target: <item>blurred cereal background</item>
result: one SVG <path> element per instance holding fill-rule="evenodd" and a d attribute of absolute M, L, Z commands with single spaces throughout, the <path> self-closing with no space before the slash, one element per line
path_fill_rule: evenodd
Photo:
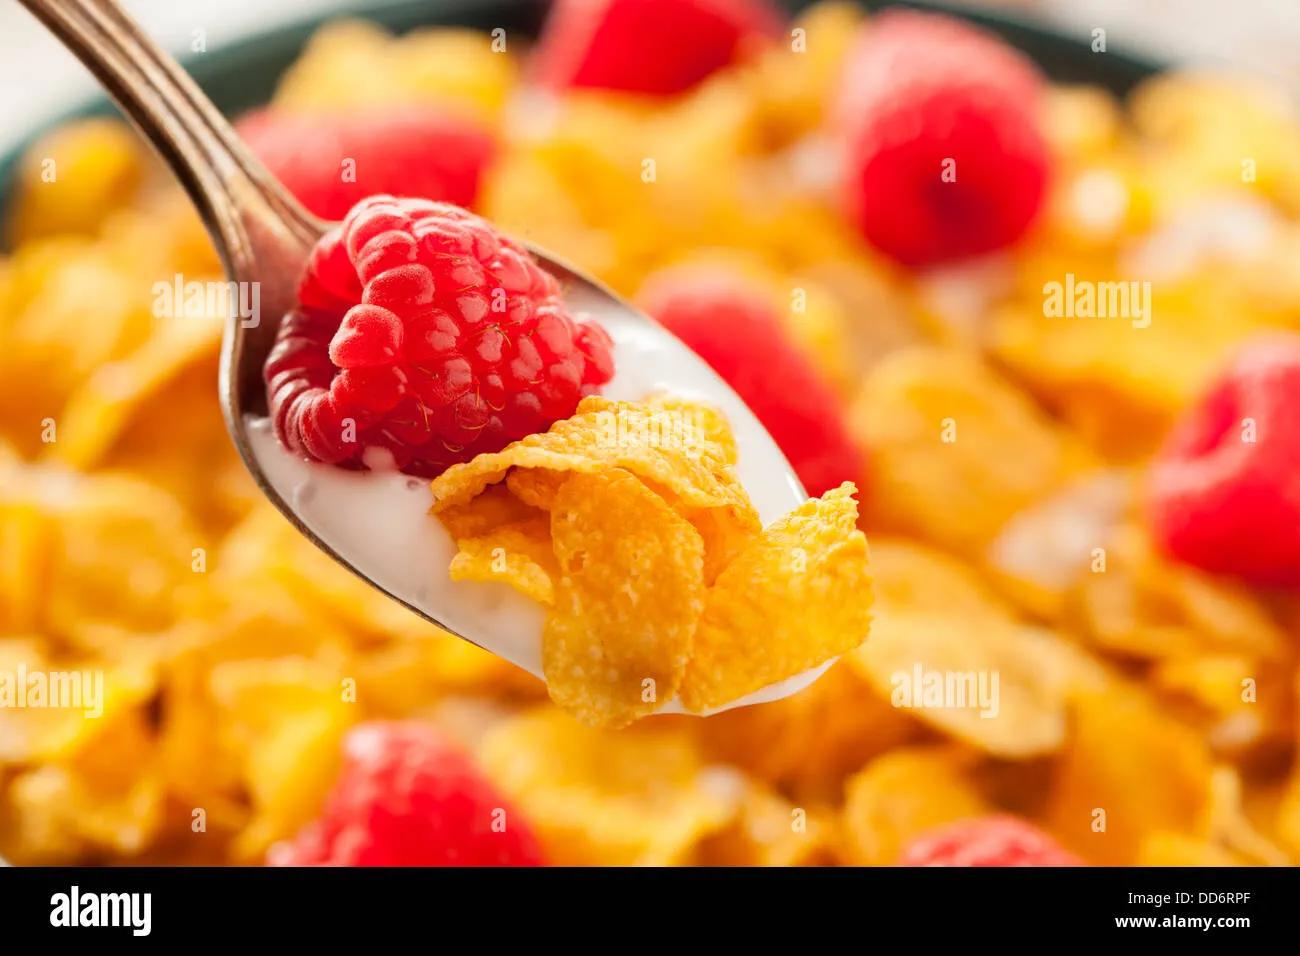
<path fill-rule="evenodd" d="M 1021 244 L 980 261 L 913 273 L 868 248 L 811 180 L 792 173 L 819 127 L 858 13 L 850 3 L 819 3 L 802 15 L 807 55 L 776 45 L 756 61 L 652 108 L 596 93 L 576 96 L 540 125 L 514 122 L 506 106 L 520 79 L 520 53 L 491 54 L 482 35 L 432 30 L 397 39 L 356 20 L 326 27 L 280 84 L 276 106 L 305 114 L 398 101 L 438 105 L 479 122 L 500 144 L 475 198 L 478 211 L 561 252 L 634 297 L 658 271 L 684 265 L 737 276 L 762 293 L 842 402 L 845 426 L 863 446 L 864 511 L 878 582 L 872 640 L 799 696 L 706 720 L 657 717 L 618 734 L 583 728 L 549 705 L 539 683 L 468 645 L 436 632 L 338 570 L 257 499 L 227 444 L 212 389 L 219 321 L 159 322 L 149 292 L 159 277 L 216 275 L 217 264 L 186 203 L 124 128 L 98 119 L 56 131 L 32 148 L 9 195 L 11 250 L 0 261 L 0 671 L 93 668 L 104 672 L 103 716 L 58 709 L 0 708 L 0 854 L 16 862 L 258 862 L 317 815 L 338 769 L 341 740 L 360 720 L 409 717 L 439 724 L 516 804 L 553 863 L 894 864 L 910 841 L 945 823 L 1001 812 L 1026 817 L 1087 863 L 1244 865 L 1300 862 L 1300 775 L 1295 768 L 1298 596 L 1171 562 L 1154 543 L 1140 507 L 1147 466 L 1169 428 L 1198 398 L 1234 347 L 1254 334 L 1300 328 L 1300 124 L 1289 96 L 1300 15 L 1293 3 L 1128 2 L 1015 3 L 1082 35 L 1103 25 L 1115 45 L 1198 63 L 1249 63 L 1254 79 L 1175 73 L 1145 84 L 1123 105 L 1093 88 L 1054 88 L 1044 100 L 1043 127 L 1057 170 L 1041 221 Z M 14 137 L 91 83 L 14 3 L 0 9 L 0 135 Z M 1137 261 L 1155 283 L 1152 327 L 1044 322 L 1042 285 L 1061 274 L 1127 277 Z M 201 27 L 210 46 L 327 4 L 133 2 L 147 29 L 179 52 Z M 1000 713 L 891 707 L 891 676 L 914 668 L 999 675 Z M 647 154 L 695 175 L 667 178 L 650 194 L 630 174 Z M 43 189 L 41 160 L 58 156 L 63 188 Z M 940 445 L 936 422 L 958 422 L 962 440 Z M 792 287 L 805 291 L 804 308 L 786 315 Z M 1258 160 L 1258 177 L 1239 175 L 1242 156 Z"/>

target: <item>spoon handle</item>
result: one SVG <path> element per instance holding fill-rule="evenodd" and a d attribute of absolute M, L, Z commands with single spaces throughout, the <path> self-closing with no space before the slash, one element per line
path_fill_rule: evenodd
<path fill-rule="evenodd" d="M 171 168 L 196 205 L 232 279 L 255 278 L 260 253 L 287 246 L 307 248 L 321 232 L 323 226 L 309 215 L 242 145 L 230 125 L 178 63 L 147 37 L 140 26 L 112 0 L 20 0 L 63 44 L 83 62 Z"/>

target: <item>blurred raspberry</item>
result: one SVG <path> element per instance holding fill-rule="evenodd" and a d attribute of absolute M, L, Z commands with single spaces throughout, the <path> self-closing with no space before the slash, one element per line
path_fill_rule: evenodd
<path fill-rule="evenodd" d="M 1012 816 L 993 816 L 962 821 L 935 829 L 914 839 L 904 847 L 898 862 L 900 866 L 967 866 L 971 867 L 1052 866 L 1084 866 L 1083 861 L 1062 848 L 1049 836 L 1026 821 Z"/>
<path fill-rule="evenodd" d="M 311 212 L 328 220 L 339 220 L 361 199 L 377 193 L 423 197 L 470 207 L 476 200 L 483 171 L 492 158 L 496 146 L 490 133 L 472 120 L 427 107 L 401 106 L 373 112 L 336 114 L 301 114 L 262 110 L 245 115 L 236 126 L 243 140 L 268 168 Z"/>
<path fill-rule="evenodd" d="M 356 467 L 389 461 L 409 474 L 431 477 L 456 462 L 500 448 L 572 414 L 579 400 L 612 378 L 611 342 L 602 328 L 570 317 L 556 281 L 524 249 L 495 231 L 487 221 L 450 204 L 377 195 L 361 202 L 315 246 L 299 288 L 300 309 L 284 319 L 264 368 L 269 411 L 281 441 L 294 452 L 316 460 Z"/>
<path fill-rule="evenodd" d="M 1038 123 L 1039 75 L 1029 60 L 993 36 L 946 16 L 908 11 L 889 11 L 867 22 L 848 56 L 833 116 L 835 137 L 843 145 L 846 211 L 872 245 L 907 266 L 922 266 L 989 252 L 1009 244 L 1025 232 L 1042 204 L 1049 174 L 1049 153 Z"/>
<path fill-rule="evenodd" d="M 546 24 L 535 58 L 536 77 L 544 84 L 561 87 L 586 87 L 656 95 L 671 95 L 685 92 L 713 73 L 744 57 L 746 50 L 781 32 L 782 15 L 766 0 L 557 0 Z"/>
<path fill-rule="evenodd" d="M 1237 576 L 1254 585 L 1300 587 L 1300 411 L 1300 335 L 1284 334 L 1253 341 L 1239 351 L 1197 404 L 1184 414 L 1154 462 L 1150 472 L 1149 507 L 1153 534 L 1168 555 L 1207 571 Z"/>
<path fill-rule="evenodd" d="M 511 810 L 472 763 L 432 726 L 413 722 L 371 722 L 355 727 L 344 740 L 344 766 L 320 818 L 305 828 L 294 840 L 277 844 L 268 853 L 267 864 L 282 866 L 330 865 L 343 866 L 531 866 L 543 863 L 539 844 L 523 818 Z"/>
<path fill-rule="evenodd" d="M 639 298 L 642 307 L 705 360 L 742 398 L 779 445 L 810 495 L 818 496 L 846 481 L 862 482 L 863 456 L 847 433 L 840 399 L 812 362 L 789 337 L 771 301 L 737 276 L 691 268 L 667 271 L 650 280 Z"/>

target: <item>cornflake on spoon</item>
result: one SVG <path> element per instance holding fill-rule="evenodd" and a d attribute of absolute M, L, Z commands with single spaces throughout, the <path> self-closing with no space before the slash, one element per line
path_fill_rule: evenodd
<path fill-rule="evenodd" d="M 458 543 L 451 574 L 478 580 L 507 580 L 522 592 L 549 605 L 542 640 L 543 667 L 552 699 L 589 723 L 618 727 L 660 709 L 675 697 L 688 712 L 706 712 L 810 670 L 863 643 L 870 626 L 871 585 L 866 538 L 856 529 L 857 509 L 851 482 L 811 500 L 764 530 L 734 470 L 734 443 L 728 426 L 709 407 L 660 396 L 641 402 L 617 402 L 598 397 L 584 399 L 574 416 L 495 453 L 449 469 L 433 482 L 434 510 Z"/>

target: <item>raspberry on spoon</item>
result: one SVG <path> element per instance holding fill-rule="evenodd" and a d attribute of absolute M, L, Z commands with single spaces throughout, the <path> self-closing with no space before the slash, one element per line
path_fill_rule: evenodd
<path fill-rule="evenodd" d="M 299 286 L 299 306 L 282 324 L 264 368 L 269 412 L 279 438 L 288 448 L 311 459 L 356 468 L 390 461 L 406 473 L 430 478 L 454 463 L 500 448 L 572 414 L 579 400 L 610 380 L 613 370 L 610 338 L 599 326 L 573 318 L 565 307 L 557 281 L 522 248 L 479 217 L 451 204 L 381 195 L 366 198 L 316 244 Z"/>

